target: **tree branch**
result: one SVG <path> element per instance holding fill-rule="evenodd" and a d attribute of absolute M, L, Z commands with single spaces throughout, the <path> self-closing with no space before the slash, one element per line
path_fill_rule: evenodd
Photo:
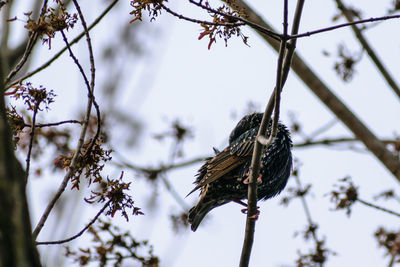
<path fill-rule="evenodd" d="M 93 95 L 94 85 L 94 72 L 95 70 L 93 60 L 93 55 L 90 47 L 89 52 L 91 55 L 91 67 L 92 79 L 90 85 L 83 69 L 74 55 L 63 31 L 61 33 L 72 58 L 80 71 L 84 79 L 85 84 L 88 89 L 88 99 L 87 108 L 83 125 L 82 125 L 80 137 L 78 141 L 77 147 L 74 154 L 67 172 L 59 188 L 47 206 L 39 221 L 39 222 L 34 230 L 32 236 L 36 239 L 55 204 L 61 195 L 64 191 L 67 185 L 69 180 L 73 175 L 78 162 L 78 158 L 80 157 L 81 150 L 83 146 L 89 122 L 92 104 L 93 104 L 95 100 Z M 85 33 L 88 35 L 87 29 L 84 25 Z M 90 37 L 88 42 L 90 45 Z M 99 106 L 95 105 L 96 109 Z M 81 19 L 82 22 L 82 16 Z"/>
<path fill-rule="evenodd" d="M 41 267 L 39 256 L 31 234 L 31 225 L 25 189 L 25 173 L 20 163 L 15 156 L 10 128 L 7 118 L 4 97 L 3 93 L 0 96 L 0 215 L 0 266 L 16 266 Z M 0 63 L 0 93 L 4 91 L 4 74 L 2 64 Z M 0 50 L 0 62 L 2 61 L 2 53 Z"/>
<path fill-rule="evenodd" d="M 370 22 L 380 21 L 392 19 L 400 18 L 400 15 L 393 15 L 389 16 L 386 16 L 374 18 L 365 19 L 351 22 L 347 23 L 340 24 L 333 26 L 320 29 L 299 34 L 292 35 L 287 38 L 291 39 L 296 38 L 308 37 L 312 35 L 324 32 L 335 30 L 341 28 L 359 24 L 362 24 Z M 263 26 L 265 25 L 260 24 Z M 237 0 L 240 1 L 242 0 Z"/>
<path fill-rule="evenodd" d="M 231 22 L 224 23 L 212 22 L 195 19 L 188 17 L 182 15 L 177 13 L 164 5 L 164 4 L 161 3 L 160 6 L 168 13 L 178 18 L 178 19 L 182 19 L 187 21 L 199 24 L 203 24 L 215 26 L 221 26 L 232 27 L 236 27 L 245 25 L 245 23 L 229 23 Z"/>
<path fill-rule="evenodd" d="M 40 128 L 47 127 L 58 126 L 64 124 L 72 123 L 77 124 L 83 124 L 83 122 L 76 120 L 67 120 L 65 121 L 56 122 L 52 123 L 38 124 L 35 125 L 35 128 Z M 24 127 L 32 127 L 32 125 L 26 124 L 24 124 Z"/>
<path fill-rule="evenodd" d="M 26 175 L 25 180 L 25 184 L 27 181 L 29 176 L 30 164 L 31 154 L 33 145 L 34 137 L 34 133 L 36 125 L 36 117 L 38 112 L 39 106 L 40 103 L 36 103 L 33 111 L 32 122 L 30 134 L 30 138 L 29 143 L 27 156 L 26 161 L 26 166 L 25 173 Z"/>
<path fill-rule="evenodd" d="M 260 32 L 268 35 L 278 41 L 280 41 L 282 37 L 282 35 L 278 33 L 274 32 L 269 29 L 262 27 L 259 25 L 253 22 L 239 16 L 235 16 L 228 14 L 219 11 L 209 7 L 209 6 L 203 4 L 202 1 L 198 2 L 197 2 L 193 0 L 189 0 L 189 2 L 195 5 L 212 13 L 221 15 L 234 21 L 240 21 L 252 28 Z"/>
<path fill-rule="evenodd" d="M 392 76 L 382 63 L 378 56 L 365 38 L 361 31 L 354 23 L 351 27 L 355 35 L 369 56 L 388 84 L 392 89 L 396 95 L 400 98 L 400 88 Z M 345 17 L 350 23 L 354 22 L 353 20 L 353 16 L 350 10 L 348 10 L 341 0 L 335 0 L 338 7 L 341 11 Z"/>
<path fill-rule="evenodd" d="M 77 1 L 78 0 L 73 0 L 75 7 L 78 12 L 86 37 L 88 47 L 90 66 L 91 66 L 90 70 L 91 74 L 91 82 L 89 87 L 87 83 L 88 89 L 88 96 L 91 100 L 94 106 L 95 106 L 97 117 L 97 128 L 96 133 L 89 146 L 84 157 L 85 157 L 90 154 L 94 145 L 100 134 L 101 128 L 101 118 L 99 105 L 97 103 L 94 95 L 95 79 L 95 67 L 93 51 L 90 37 L 88 28 L 84 18 L 83 14 Z"/>
<path fill-rule="evenodd" d="M 388 209 L 374 204 L 363 200 L 358 198 L 356 200 L 364 205 L 384 212 L 395 216 L 400 217 L 400 213 L 395 211 L 391 210 Z"/>
<path fill-rule="evenodd" d="M 21 59 L 18 63 L 11 71 L 8 75 L 3 84 L 7 84 L 23 66 L 27 60 L 32 51 L 33 48 L 39 35 L 39 34 L 35 32 L 31 32 L 29 37 L 25 51 Z M 39 21 L 46 10 L 48 0 L 44 0 L 44 2 L 38 20 Z"/>
<path fill-rule="evenodd" d="M 48 245 L 61 244 L 69 242 L 77 238 L 83 234 L 90 226 L 94 224 L 99 217 L 104 211 L 107 207 L 112 201 L 111 198 L 95 216 L 81 231 L 69 238 L 55 241 L 48 241 L 36 242 L 36 245 Z"/>

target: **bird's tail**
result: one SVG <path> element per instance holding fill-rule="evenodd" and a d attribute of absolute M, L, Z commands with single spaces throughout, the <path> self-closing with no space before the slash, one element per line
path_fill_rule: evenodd
<path fill-rule="evenodd" d="M 188 221 L 191 225 L 191 229 L 194 233 L 196 231 L 199 225 L 207 214 L 213 209 L 216 207 L 220 206 L 227 203 L 226 201 L 218 201 L 214 199 L 210 199 L 207 197 L 205 197 L 200 199 L 196 206 L 195 206 L 189 210 L 188 217 Z"/>

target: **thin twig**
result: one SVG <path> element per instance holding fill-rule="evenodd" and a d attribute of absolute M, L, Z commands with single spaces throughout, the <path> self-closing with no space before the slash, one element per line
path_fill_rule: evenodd
<path fill-rule="evenodd" d="M 385 212 L 395 216 L 400 217 L 400 213 L 396 212 L 397 211 L 390 210 L 386 208 L 379 206 L 376 205 L 372 203 L 365 201 L 361 199 L 357 198 L 357 201 L 369 207 Z"/>
<path fill-rule="evenodd" d="M 155 168 L 153 167 L 145 167 L 136 165 L 130 162 L 115 150 L 113 149 L 112 148 L 114 157 L 115 157 L 122 163 L 110 162 L 110 164 L 116 165 L 120 167 L 126 167 L 139 172 L 147 174 L 152 173 L 161 173 L 166 172 L 170 170 L 177 169 L 184 167 L 190 166 L 190 165 L 202 162 L 207 158 L 210 156 L 202 156 L 198 157 L 188 160 L 177 163 L 167 164 L 166 165 L 160 164 L 160 167 Z"/>
<path fill-rule="evenodd" d="M 390 260 L 388 266 L 389 267 L 393 267 L 395 262 L 395 258 L 396 258 L 395 254 L 391 254 Z"/>
<path fill-rule="evenodd" d="M 313 221 L 311 215 L 310 210 L 306 201 L 304 194 L 300 194 L 300 197 L 304 211 L 306 215 L 306 218 L 310 228 L 316 225 Z M 293 176 L 295 179 L 297 186 L 297 190 L 301 192 L 304 191 L 300 180 L 298 176 L 297 175 L 293 175 Z M 319 241 L 315 230 L 313 231 L 311 231 L 313 238 L 316 244 L 317 244 L 321 241 Z"/>
<path fill-rule="evenodd" d="M 195 19 L 188 17 L 182 15 L 177 13 L 164 5 L 163 3 L 160 3 L 160 5 L 165 11 L 178 18 L 181 19 L 191 22 L 199 24 L 202 24 L 214 26 L 218 26 L 235 27 L 242 26 L 246 24 L 244 23 L 232 23 L 228 22 L 226 23 L 212 22 Z"/>
<path fill-rule="evenodd" d="M 257 24 L 239 16 L 236 16 L 224 13 L 214 9 L 206 5 L 202 4 L 202 2 L 197 2 L 193 0 L 189 0 L 189 2 L 206 10 L 212 13 L 220 15 L 235 21 L 240 21 L 244 23 L 250 27 L 264 34 L 268 35 L 272 38 L 278 41 L 280 41 L 282 37 L 282 35 L 271 30 L 263 27 Z"/>
<path fill-rule="evenodd" d="M 83 124 L 83 122 L 82 121 L 74 120 L 68 120 L 64 121 L 56 122 L 52 123 L 36 124 L 35 127 L 36 128 L 50 127 L 54 126 L 58 126 L 64 124 L 72 123 L 79 124 Z M 32 127 L 32 125 L 26 124 L 24 124 L 24 127 Z"/>
<path fill-rule="evenodd" d="M 371 22 L 387 20 L 392 19 L 400 18 L 400 15 L 393 15 L 389 16 L 386 16 L 374 18 L 365 19 L 351 22 L 347 23 L 340 24 L 333 26 L 320 29 L 317 30 L 299 34 L 291 35 L 287 38 L 292 39 L 296 38 L 308 37 L 312 35 L 324 32 L 330 31 L 341 28 L 346 27 L 353 25 L 361 24 Z"/>
<path fill-rule="evenodd" d="M 31 32 L 29 37 L 25 51 L 22 57 L 18 63 L 11 71 L 8 75 L 4 82 L 4 84 L 8 84 L 10 81 L 17 73 L 23 66 L 26 62 L 28 58 L 31 53 L 34 46 L 39 36 L 39 34 L 35 32 Z M 42 18 L 42 17 L 46 10 L 47 6 L 48 0 L 44 0 L 40 15 L 39 14 L 38 23 Z"/>
<path fill-rule="evenodd" d="M 113 200 L 109 200 L 95 216 L 81 231 L 69 238 L 55 241 L 48 241 L 36 242 L 36 245 L 48 245 L 61 244 L 69 242 L 77 238 L 83 234 L 90 226 L 94 224 L 99 217 L 104 211 L 107 207 L 112 201 Z"/>
<path fill-rule="evenodd" d="M 323 125 L 319 128 L 314 131 L 308 136 L 308 140 L 312 140 L 313 139 L 319 135 L 325 132 L 335 125 L 335 124 L 339 121 L 335 118 Z"/>
<path fill-rule="evenodd" d="M 293 146 L 297 148 L 299 148 L 316 145 L 333 145 L 338 143 L 357 142 L 362 142 L 359 139 L 350 137 L 340 137 L 338 138 L 330 138 L 318 140 L 311 140 L 294 144 Z M 381 142 L 388 145 L 389 144 L 399 144 L 400 140 L 392 139 L 381 139 L 380 142 Z"/>
<path fill-rule="evenodd" d="M 162 173 L 160 176 L 163 183 L 167 190 L 175 200 L 182 208 L 186 213 L 188 211 L 190 207 L 178 193 L 168 179 L 165 173 Z"/>
<path fill-rule="evenodd" d="M 7 84 L 5 88 L 8 89 L 15 85 L 36 74 L 49 66 L 57 59 L 66 51 L 69 49 L 66 45 L 65 47 L 58 52 L 50 59 L 39 67 L 32 71 L 15 81 L 11 83 Z M 119 0 L 114 0 L 90 26 L 89 25 L 88 31 L 89 31 L 95 27 L 102 19 L 114 6 Z M 82 32 L 69 43 L 70 47 L 71 46 L 78 42 L 84 35 L 85 37 L 85 31 Z"/>
<path fill-rule="evenodd" d="M 88 47 L 89 55 L 91 77 L 91 81 L 90 85 L 88 88 L 89 99 L 90 97 L 94 106 L 95 106 L 97 118 L 97 130 L 95 135 L 91 142 L 91 143 L 87 150 L 85 155 L 83 156 L 85 157 L 90 154 L 92 149 L 98 138 L 100 134 L 101 128 L 101 118 L 99 105 L 97 103 L 94 95 L 95 79 L 95 67 L 93 51 L 92 47 L 91 40 L 88 28 L 82 12 L 78 3 L 77 0 L 73 0 L 75 7 L 78 12 L 86 37 Z"/>
<path fill-rule="evenodd" d="M 32 125 L 30 135 L 29 145 L 28 150 L 26 161 L 25 178 L 25 183 L 28 181 L 30 165 L 31 155 L 33 144 L 34 139 L 34 135 L 36 120 L 36 116 L 38 112 L 39 106 L 40 103 L 36 103 L 33 112 L 32 121 Z"/>
<path fill-rule="evenodd" d="M 383 77 L 387 82 L 397 96 L 400 98 L 400 86 L 396 82 L 392 76 L 377 55 L 368 42 L 365 38 L 360 29 L 355 25 L 350 25 L 355 35 L 367 53 L 378 69 L 381 73 Z M 345 17 L 349 22 L 353 22 L 352 12 L 345 6 L 341 0 L 335 0 L 338 7 L 342 12 Z"/>
<path fill-rule="evenodd" d="M 174 187 L 169 181 L 167 177 L 165 172 L 162 172 L 160 176 L 167 190 L 175 200 L 183 209 L 187 213 L 190 207 L 186 203 L 182 197 L 177 192 Z M 179 146 L 183 141 L 180 139 L 176 139 L 176 141 L 171 147 L 170 157 L 169 158 L 168 165 L 172 165 L 173 164 L 175 159 L 178 154 Z"/>

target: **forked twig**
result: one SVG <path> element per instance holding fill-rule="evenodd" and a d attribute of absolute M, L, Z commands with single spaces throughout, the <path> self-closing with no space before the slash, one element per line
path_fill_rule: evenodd
<path fill-rule="evenodd" d="M 83 234 L 91 225 L 93 225 L 100 216 L 111 202 L 113 201 L 110 199 L 87 225 L 80 231 L 76 234 L 69 238 L 64 239 L 55 241 L 44 241 L 38 242 L 40 241 L 35 242 L 37 246 L 38 245 L 48 245 L 61 244 L 69 242 L 77 238 Z"/>

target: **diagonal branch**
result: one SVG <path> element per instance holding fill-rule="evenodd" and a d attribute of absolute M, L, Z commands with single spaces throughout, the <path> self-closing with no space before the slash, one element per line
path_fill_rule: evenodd
<path fill-rule="evenodd" d="M 35 32 L 31 32 L 29 37 L 24 54 L 18 63 L 11 71 L 8 75 L 3 84 L 7 84 L 18 72 L 23 66 L 26 62 L 33 49 L 33 48 L 36 43 L 36 41 L 39 36 L 39 34 Z M 42 18 L 42 15 L 46 12 L 47 4 L 48 0 L 44 0 L 44 2 L 38 20 L 39 22 Z"/>
<path fill-rule="evenodd" d="M 350 25 L 355 35 L 363 47 L 382 75 L 397 96 L 400 98 L 400 88 L 392 76 L 382 63 L 378 56 L 367 41 L 359 28 L 355 25 Z M 348 22 L 353 22 L 353 17 L 350 10 L 345 6 L 341 0 L 335 0 L 338 7 L 346 18 Z"/>
<path fill-rule="evenodd" d="M 63 239 L 64 240 L 50 241 L 36 242 L 36 245 L 48 245 L 61 244 L 69 242 L 77 238 L 83 234 L 91 225 L 93 225 L 100 216 L 109 205 L 112 201 L 111 198 L 100 210 L 95 216 L 81 231 L 69 238 Z"/>

